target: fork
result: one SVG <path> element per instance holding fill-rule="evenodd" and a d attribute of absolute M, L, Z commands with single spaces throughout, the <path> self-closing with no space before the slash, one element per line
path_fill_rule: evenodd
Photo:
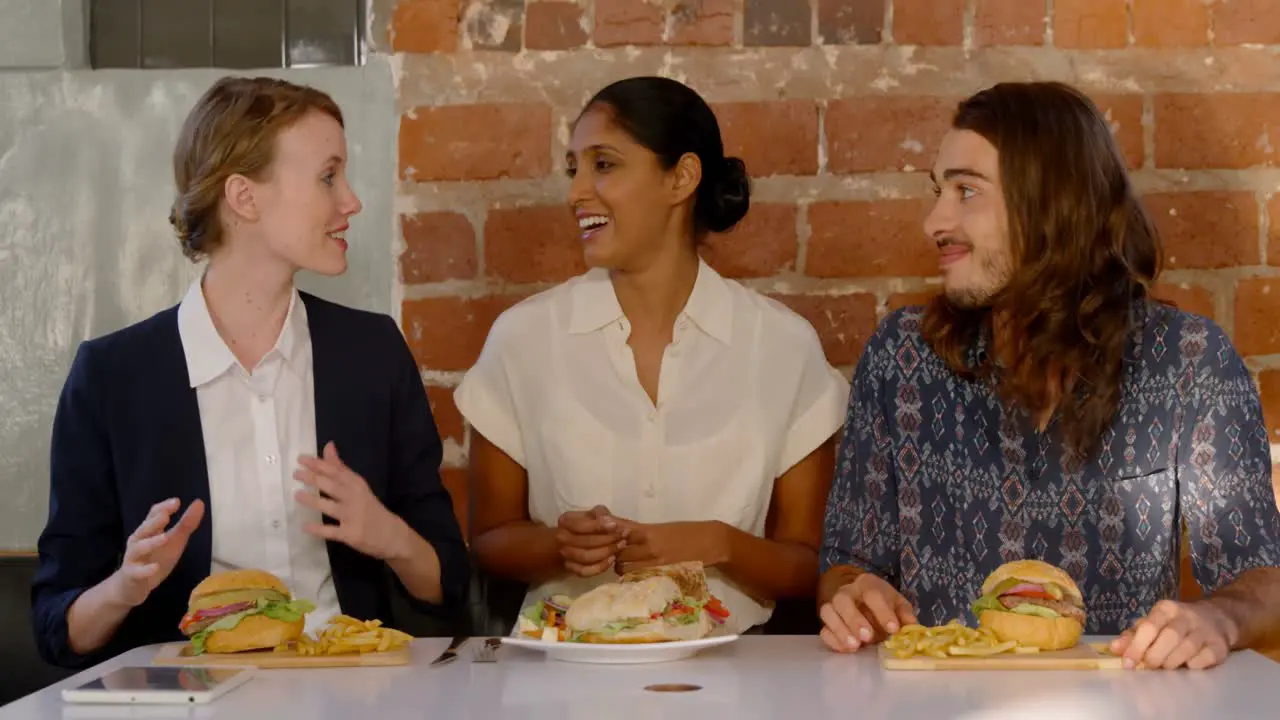
<path fill-rule="evenodd" d="M 475 651 L 473 658 L 473 662 L 482 663 L 493 663 L 497 662 L 496 654 L 501 645 L 501 640 L 497 638 L 489 638 L 480 646 Z"/>

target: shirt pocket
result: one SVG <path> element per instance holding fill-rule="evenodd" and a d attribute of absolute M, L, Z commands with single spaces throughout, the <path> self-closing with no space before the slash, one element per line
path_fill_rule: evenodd
<path fill-rule="evenodd" d="M 564 512 L 586 510 L 601 504 L 613 510 L 614 463 L 617 443 L 614 434 L 586 409 L 569 396 L 552 400 L 536 431 L 543 462 L 540 467 L 530 466 L 529 475 L 531 505 L 537 505 L 539 497 L 545 499 L 552 507 L 534 508 L 555 517 Z"/>
<path fill-rule="evenodd" d="M 747 532 L 763 527 L 763 518 L 767 512 L 774 483 L 773 475 L 766 470 L 766 453 L 762 438 L 752 431 L 752 424 L 740 415 L 709 436 L 687 442 L 673 442 L 668 439 L 660 469 L 664 495 L 670 498 L 665 505 L 678 515 L 671 521 L 694 521 L 717 520 Z"/>
<path fill-rule="evenodd" d="M 1177 543 L 1178 496 L 1176 476 L 1173 467 L 1145 467 L 1110 473 L 1103 477 L 1099 487 L 1099 495 L 1089 505 L 1097 509 L 1098 538 L 1101 544 L 1101 574 L 1108 579 L 1119 580 L 1123 574 L 1130 581 L 1145 585 L 1166 582 L 1167 558 Z"/>

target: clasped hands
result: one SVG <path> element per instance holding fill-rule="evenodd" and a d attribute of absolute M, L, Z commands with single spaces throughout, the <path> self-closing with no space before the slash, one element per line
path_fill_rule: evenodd
<path fill-rule="evenodd" d="M 725 539 L 721 524 L 716 522 L 684 522 L 645 524 L 616 517 L 605 506 L 597 506 L 589 510 L 564 512 L 558 519 L 555 536 L 566 570 L 582 577 L 592 577 L 613 569 L 620 574 L 644 568 L 694 560 L 710 563 L 711 559 L 722 555 Z"/>

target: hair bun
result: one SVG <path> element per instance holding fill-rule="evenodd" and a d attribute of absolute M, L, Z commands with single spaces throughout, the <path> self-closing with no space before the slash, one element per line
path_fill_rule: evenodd
<path fill-rule="evenodd" d="M 201 222 L 190 217 L 188 205 L 185 199 L 181 198 L 174 203 L 168 218 L 184 254 L 190 259 L 194 261 L 200 258 L 205 249 L 204 244 L 205 233 Z"/>
<path fill-rule="evenodd" d="M 169 213 L 168 220 L 170 224 L 180 239 L 184 239 L 187 232 L 185 220 L 182 216 L 178 209 L 178 205 L 176 202 Z"/>
<path fill-rule="evenodd" d="M 718 172 L 711 176 L 704 185 L 706 192 L 702 193 L 695 211 L 699 214 L 705 227 L 713 232 L 721 233 L 727 231 L 736 225 L 747 213 L 750 203 L 750 179 L 744 162 L 736 157 L 726 157 Z"/>

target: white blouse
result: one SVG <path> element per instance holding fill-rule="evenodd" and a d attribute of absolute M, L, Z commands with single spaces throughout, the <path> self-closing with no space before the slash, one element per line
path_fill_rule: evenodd
<path fill-rule="evenodd" d="M 316 454 L 315 414 L 312 347 L 305 305 L 295 289 L 285 322 L 275 344 L 251 372 L 242 366 L 216 329 L 197 278 L 178 308 L 178 323 L 191 385 L 196 391 L 204 443 L 210 494 L 209 515 L 202 521 L 212 524 L 212 572 L 246 568 L 262 568 L 282 579 L 294 597 L 314 602 L 317 609 L 306 617 L 306 632 L 315 632 L 340 611 L 324 540 L 304 531 L 306 523 L 321 521 L 320 513 L 297 503 L 292 493 L 307 487 L 293 478 L 299 454 Z"/>
<path fill-rule="evenodd" d="M 757 536 L 763 536 L 774 481 L 837 432 L 843 423 L 849 387 L 842 375 L 828 364 L 813 326 L 781 303 L 725 279 L 702 261 L 693 290 L 662 359 L 656 407 L 640 385 L 628 341 L 630 330 L 606 270 L 597 269 L 522 301 L 497 318 L 479 358 L 455 392 L 456 404 L 470 425 L 527 470 L 530 519 L 554 527 L 561 513 L 604 505 L 617 516 L 641 523 L 717 520 Z M 729 631 L 740 632 L 769 620 L 772 610 L 757 603 L 714 567 L 707 572 L 710 588 L 731 612 Z M 618 577 L 611 571 L 589 579 L 569 575 L 529 590 L 526 604 L 559 593 L 575 596 Z"/>

